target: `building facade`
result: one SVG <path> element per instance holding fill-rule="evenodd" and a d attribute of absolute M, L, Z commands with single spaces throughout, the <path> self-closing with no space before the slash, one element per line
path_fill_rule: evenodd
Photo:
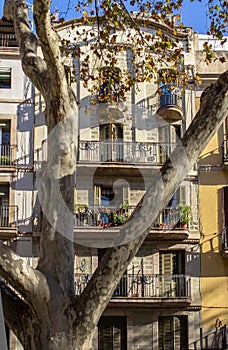
<path fill-rule="evenodd" d="M 138 94 L 132 88 L 127 94 L 127 98 L 124 102 L 118 93 L 119 76 L 126 69 L 131 69 L 131 51 L 129 47 L 119 54 L 114 72 L 102 65 L 103 77 L 98 94 L 91 97 L 80 78 L 79 70 L 84 57 L 63 57 L 66 72 L 70 84 L 80 102 L 79 119 L 79 146 L 75 192 L 74 229 L 75 251 L 75 294 L 81 293 L 107 248 L 114 243 L 120 228 L 126 221 L 179 140 L 194 117 L 201 91 L 192 78 L 201 61 L 197 38 L 190 28 L 177 29 L 169 34 L 177 40 L 183 49 L 183 64 L 189 76 L 189 83 L 182 94 L 178 85 L 171 89 L 156 82 L 138 82 Z M 211 190 L 204 186 L 204 164 L 200 158 L 200 174 L 196 166 L 192 169 L 166 207 L 159 215 L 146 240 L 122 277 L 105 312 L 101 318 L 93 338 L 93 348 L 99 350 L 151 349 L 156 350 L 207 349 L 201 338 L 211 332 L 212 321 L 208 321 L 207 311 L 211 320 L 219 314 L 211 312 L 207 289 L 212 287 L 213 279 L 208 279 L 204 252 L 204 237 L 200 243 L 201 225 L 208 225 L 203 199 L 206 192 Z M 42 222 L 42 212 L 37 195 L 39 184 L 39 170 L 46 161 L 48 143 L 43 100 L 22 72 L 18 50 L 11 24 L 1 21 L 0 40 L 0 132 L 1 143 L 0 173 L 1 237 L 22 256 L 35 265 L 38 252 L 39 235 Z M 77 19 L 56 25 L 59 35 L 70 45 L 74 43 Z M 227 275 L 225 268 L 227 251 L 223 249 L 223 257 L 219 255 L 220 276 L 225 286 Z M 172 74 L 172 67 L 159 64 L 157 75 Z M 12 335 L 9 349 L 22 349 Z M 152 34 L 159 28 L 152 21 L 147 31 Z M 203 286 L 201 291 L 201 256 L 202 258 Z M 220 222 L 218 234 L 226 232 Z M 207 72 L 200 69 L 203 79 L 208 77 Z M 225 323 L 225 311 L 218 319 Z M 112 74 L 112 85 L 106 78 Z M 160 25 L 161 30 L 166 30 L 166 26 Z M 161 94 L 156 93 L 160 86 Z M 199 212 L 202 217 L 199 222 Z M 226 298 L 224 294 L 224 307 Z"/>
<path fill-rule="evenodd" d="M 201 281 L 202 303 L 202 349 L 227 349 L 227 344 L 228 303 L 228 291 L 227 287 L 228 279 L 228 271 L 227 250 L 228 246 L 227 225 L 227 182 L 228 178 L 227 167 L 227 119 L 221 126 L 215 136 L 211 140 L 199 159 L 199 212 L 201 239 L 200 243 L 201 247 Z M 198 72 L 202 80 L 202 84 L 196 93 L 197 106 L 202 90 L 215 81 L 221 73 L 227 69 L 227 63 L 222 63 L 219 59 L 207 66 L 202 60 L 202 47 L 206 37 L 200 34 L 197 45 L 199 49 L 197 53 L 197 60 Z M 210 39 L 209 43 L 213 48 L 219 58 L 224 57 L 227 59 L 228 48 L 227 43 L 221 47 L 216 40 Z"/>
<path fill-rule="evenodd" d="M 79 150 L 75 195 L 75 240 L 76 244 L 75 271 L 76 294 L 80 294 L 103 255 L 106 248 L 113 243 L 121 225 L 125 222 L 147 189 L 176 144 L 184 133 L 195 113 L 195 98 L 190 85 L 181 95 L 179 85 L 171 92 L 167 85 L 161 87 L 162 95 L 157 94 L 158 82 L 138 82 L 138 94 L 134 93 L 133 89 L 128 93 L 126 102 L 121 101 L 118 95 L 118 74 L 127 69 L 131 69 L 131 52 L 128 47 L 117 59 L 115 74 L 101 64 L 103 71 L 103 79 L 97 95 L 90 97 L 79 78 L 72 86 L 80 99 Z M 93 339 L 93 349 L 195 349 L 200 336 L 201 318 L 200 265 L 198 213 L 198 178 L 196 169 L 192 169 L 166 207 L 160 214 L 146 240 L 122 277 L 107 308 L 102 316 Z M 190 30 L 178 31 L 177 37 L 184 52 L 184 66 L 193 74 L 195 63 L 193 34 Z M 70 21 L 56 26 L 62 39 L 72 43 L 77 29 L 76 21 Z M 65 63 L 77 76 L 83 57 L 66 59 Z M 161 64 L 158 68 L 158 74 L 172 74 L 172 68 Z M 105 81 L 107 72 L 113 75 L 113 87 Z M 152 35 L 157 29 L 156 24 L 152 23 L 148 30 Z M 90 62 L 95 61 L 90 52 Z M 96 100 L 95 106 L 90 100 Z M 114 104 L 108 99 L 114 99 Z"/>

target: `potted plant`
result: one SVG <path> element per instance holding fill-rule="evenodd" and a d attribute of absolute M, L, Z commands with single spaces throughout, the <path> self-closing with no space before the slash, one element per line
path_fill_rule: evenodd
<path fill-rule="evenodd" d="M 177 207 L 179 207 L 179 213 L 180 217 L 179 222 L 181 227 L 186 228 L 188 228 L 188 225 L 191 220 L 191 209 L 189 205 L 183 204 L 181 204 Z"/>
<path fill-rule="evenodd" d="M 6 165 L 10 165 L 10 161 L 9 157 L 5 156 L 0 156 L 0 165 L 4 166 L 4 165 L 8 166 Z"/>

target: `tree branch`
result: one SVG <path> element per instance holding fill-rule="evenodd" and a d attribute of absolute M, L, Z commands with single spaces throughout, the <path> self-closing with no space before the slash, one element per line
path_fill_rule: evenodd
<path fill-rule="evenodd" d="M 49 298 L 49 289 L 44 276 L 42 273 L 32 268 L 21 258 L 15 253 L 7 246 L 0 241 L 0 275 L 16 290 L 26 301 L 30 305 L 37 306 L 38 304 L 48 300 Z"/>
<path fill-rule="evenodd" d="M 2 280 L 0 280 L 0 285 L 3 303 L 3 307 L 4 317 L 7 324 L 9 328 L 13 330 L 18 339 L 23 343 L 25 349 L 32 349 L 26 346 L 27 342 L 29 347 L 32 344 L 27 340 L 32 334 L 32 326 L 35 322 L 36 318 L 35 314 L 33 313 L 28 304 L 17 295 L 13 290 L 13 289 L 6 285 L 6 283 Z M 36 327 L 36 334 L 38 330 Z M 37 334 L 33 336 L 37 337 Z"/>
<path fill-rule="evenodd" d="M 37 33 L 47 67 L 49 74 L 51 86 L 51 92 L 53 97 L 60 97 L 66 99 L 69 103 L 68 87 L 63 64 L 59 47 L 60 47 L 59 37 L 57 33 L 53 28 L 51 23 L 50 12 L 50 0 L 34 0 L 34 18 L 36 26 Z"/>
<path fill-rule="evenodd" d="M 85 339 L 86 335 L 85 329 L 93 330 L 107 305 L 112 295 L 117 284 L 127 267 L 147 236 L 154 221 L 157 217 L 159 213 L 169 201 L 181 182 L 188 173 L 212 136 L 218 129 L 221 124 L 228 114 L 228 70 L 218 78 L 218 82 L 206 89 L 201 98 L 201 106 L 192 123 L 183 138 L 182 142 L 177 147 L 162 168 L 160 173 L 153 181 L 151 186 L 142 199 L 136 209 L 131 218 L 121 229 L 114 244 L 114 247 L 107 250 L 101 262 L 78 301 L 81 313 L 76 322 L 80 332 L 79 336 Z"/>
<path fill-rule="evenodd" d="M 14 27 L 16 36 L 20 49 L 20 54 L 22 62 L 22 66 L 25 73 L 31 80 L 45 98 L 47 98 L 49 89 L 49 76 L 46 65 L 43 59 L 37 54 L 37 50 L 38 44 L 37 39 L 33 32 L 31 31 L 28 16 L 28 7 L 25 1 L 21 0 L 16 0 L 14 4 Z M 12 7 L 12 3 L 8 5 Z"/>

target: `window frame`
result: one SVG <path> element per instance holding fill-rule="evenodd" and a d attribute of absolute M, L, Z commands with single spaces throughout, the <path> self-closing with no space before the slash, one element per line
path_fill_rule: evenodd
<path fill-rule="evenodd" d="M 12 87 L 12 68 L 8 67 L 0 67 L 0 89 L 11 89 Z"/>

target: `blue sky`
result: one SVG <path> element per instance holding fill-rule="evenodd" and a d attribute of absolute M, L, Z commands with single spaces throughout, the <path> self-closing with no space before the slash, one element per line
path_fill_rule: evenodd
<path fill-rule="evenodd" d="M 188 0 L 184 0 L 184 4 L 182 8 L 182 21 L 186 27 L 187 26 L 193 27 L 194 30 L 202 34 L 205 34 L 207 30 L 208 22 L 207 24 L 206 7 L 206 1 L 204 0 L 200 2 L 196 0 L 192 3 Z M 66 13 L 68 1 L 66 0 L 65 1 L 61 0 L 53 0 L 53 4 L 52 9 L 58 8 L 60 10 L 60 14 L 61 16 L 61 11 Z M 75 17 L 74 6 L 73 7 L 74 0 L 71 0 L 70 3 L 71 4 L 67 15 L 67 19 Z M 3 5 L 0 5 L 0 17 L 2 17 L 3 9 Z M 31 4 L 32 0 L 27 1 Z M 4 0 L 1 2 L 3 3 Z"/>

